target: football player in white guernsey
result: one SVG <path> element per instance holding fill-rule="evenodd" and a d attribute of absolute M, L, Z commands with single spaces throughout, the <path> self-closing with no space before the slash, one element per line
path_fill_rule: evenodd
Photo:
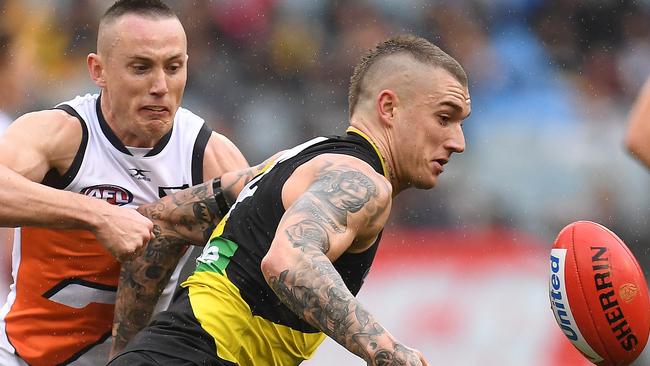
<path fill-rule="evenodd" d="M 91 78 L 102 92 L 79 96 L 52 109 L 25 114 L 12 123 L 0 140 L 0 226 L 16 227 L 13 255 L 13 284 L 0 316 L 0 365 L 97 365 L 107 362 L 110 345 L 114 303 L 121 261 L 126 261 L 139 251 L 155 256 L 159 248 L 146 246 L 153 234 L 152 222 L 133 209 L 173 192 L 248 166 L 240 151 L 225 137 L 210 130 L 201 118 L 180 106 L 187 78 L 187 40 L 182 24 L 170 8 L 158 0 L 120 0 L 111 6 L 100 20 L 96 53 L 88 54 L 87 65 Z M 171 276 L 170 291 L 164 292 L 157 309 L 165 309 L 178 277 L 177 270 L 151 271 L 150 276 Z"/>

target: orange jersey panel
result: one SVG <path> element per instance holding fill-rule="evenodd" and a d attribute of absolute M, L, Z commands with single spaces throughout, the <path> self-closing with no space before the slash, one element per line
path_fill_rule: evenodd
<path fill-rule="evenodd" d="M 110 334 L 113 317 L 115 293 L 119 275 L 119 263 L 97 241 L 92 233 L 86 231 L 68 230 L 57 231 L 39 228 L 21 227 L 20 258 L 16 281 L 16 299 L 5 319 L 8 338 L 20 356 L 31 365 L 49 365 L 58 364 L 77 357 L 82 350 L 104 340 Z"/>

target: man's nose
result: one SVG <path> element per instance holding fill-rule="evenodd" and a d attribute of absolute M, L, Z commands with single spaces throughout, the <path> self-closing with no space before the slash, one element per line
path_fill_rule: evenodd
<path fill-rule="evenodd" d="M 151 87 L 150 88 L 150 93 L 156 95 L 165 95 L 168 91 L 168 87 L 167 76 L 164 70 L 160 69 L 155 71 L 152 75 Z"/>
<path fill-rule="evenodd" d="M 452 152 L 458 153 L 462 153 L 465 149 L 466 144 L 465 141 L 464 133 L 460 124 L 457 124 L 454 128 L 450 136 L 446 141 L 446 148 Z"/>

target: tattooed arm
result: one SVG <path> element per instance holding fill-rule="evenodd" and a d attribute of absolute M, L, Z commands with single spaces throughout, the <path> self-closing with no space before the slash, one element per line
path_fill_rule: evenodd
<path fill-rule="evenodd" d="M 214 192 L 214 180 L 208 182 L 183 190 L 152 203 L 139 207 L 138 211 L 154 223 L 154 237 L 139 255 L 131 261 L 122 264 L 114 314 L 112 356 L 120 351 L 134 335 L 148 323 L 157 302 L 174 269 L 188 244 L 203 246 L 222 217 Z M 232 205 L 241 189 L 265 166 L 261 164 L 238 172 L 225 173 L 221 178 L 221 189 L 226 202 Z"/>
<path fill-rule="evenodd" d="M 366 250 L 374 241 L 387 219 L 391 204 L 391 190 L 387 181 L 358 159 L 339 155 L 334 158 L 323 155 L 301 166 L 284 185 L 283 192 L 283 201 L 288 208 L 277 229 L 276 235 L 269 251 L 262 262 L 262 270 L 267 281 L 282 302 L 308 323 L 321 330 L 350 351 L 363 358 L 370 365 L 429 365 L 420 353 L 399 343 L 349 291 L 332 262 L 346 251 L 359 252 Z"/>

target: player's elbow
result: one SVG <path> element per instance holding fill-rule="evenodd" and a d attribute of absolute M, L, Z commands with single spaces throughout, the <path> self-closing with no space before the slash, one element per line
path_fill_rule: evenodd
<path fill-rule="evenodd" d="M 641 152 L 643 146 L 643 142 L 639 135 L 631 131 L 626 134 L 624 141 L 625 147 L 627 151 L 631 154 L 635 156 L 639 156 Z"/>
<path fill-rule="evenodd" d="M 287 269 L 286 263 L 279 256 L 274 254 L 273 252 L 268 252 L 263 258 L 260 265 L 261 270 L 267 283 L 270 283 L 270 280 L 279 278 L 282 272 Z"/>
<path fill-rule="evenodd" d="M 644 138 L 645 134 L 633 133 L 628 132 L 624 140 L 625 146 L 627 151 L 636 159 L 640 162 L 646 167 L 650 169 L 650 146 L 646 138 Z"/>

